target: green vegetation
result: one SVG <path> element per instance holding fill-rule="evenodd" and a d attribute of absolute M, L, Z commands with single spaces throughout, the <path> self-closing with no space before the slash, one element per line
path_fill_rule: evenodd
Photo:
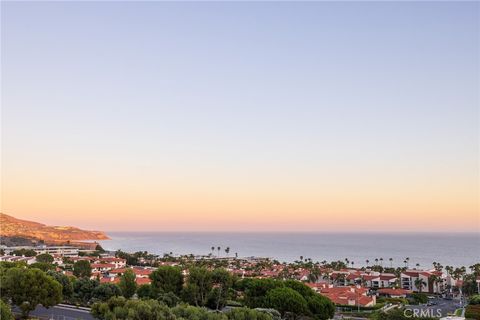
<path fill-rule="evenodd" d="M 411 293 L 408 299 L 413 304 L 424 304 L 428 302 L 428 297 L 426 294 L 422 293 Z"/>
<path fill-rule="evenodd" d="M 103 283 L 105 284 L 100 284 L 94 288 L 92 294 L 92 298 L 96 301 L 106 301 L 113 297 L 119 296 L 123 295 L 121 289 L 116 284 L 110 283 Z"/>
<path fill-rule="evenodd" d="M 9 305 L 7 304 L 2 300 L 0 300 L 0 319 L 3 320 L 14 320 L 14 317 L 11 311 L 11 309 Z"/>
<path fill-rule="evenodd" d="M 139 251 L 131 254 L 131 253 L 124 252 L 120 250 L 118 250 L 115 255 L 116 257 L 126 259 L 127 264 L 130 265 L 140 265 L 155 266 L 159 266 L 154 263 L 153 262 L 158 256 L 151 254 L 150 254 L 146 251 Z"/>
<path fill-rule="evenodd" d="M 32 257 L 37 255 L 37 254 L 34 250 L 30 249 L 20 249 L 12 251 L 12 254 L 18 256 Z"/>
<path fill-rule="evenodd" d="M 181 269 L 176 267 L 164 266 L 160 266 L 157 270 L 150 274 L 150 278 L 152 281 L 152 289 L 157 293 L 166 293 L 170 292 L 178 296 L 181 294 L 184 279 Z"/>
<path fill-rule="evenodd" d="M 92 270 L 90 264 L 87 260 L 79 260 L 73 264 L 73 273 L 76 277 L 83 278 L 87 278 L 91 276 Z"/>
<path fill-rule="evenodd" d="M 465 313 L 465 317 L 468 319 L 474 319 L 479 320 L 480 318 L 480 305 L 476 304 L 478 305 L 468 305 L 466 308 Z"/>
<path fill-rule="evenodd" d="M 51 276 L 53 278 L 62 285 L 62 295 L 64 299 L 69 299 L 72 297 L 73 293 L 73 283 L 72 279 L 71 279 L 65 275 L 59 272 L 51 271 L 47 271 L 47 275 Z"/>
<path fill-rule="evenodd" d="M 131 298 L 135 293 L 137 288 L 136 281 L 136 276 L 134 272 L 130 269 L 129 269 L 121 276 L 119 286 L 124 297 L 127 298 Z"/>
<path fill-rule="evenodd" d="M 92 315 L 98 319 L 107 320 L 120 320 L 135 319 L 150 320 L 165 319 L 174 320 L 178 319 L 187 320 L 272 320 L 272 316 L 267 312 L 245 308 L 237 308 L 225 313 L 220 313 L 210 312 L 204 308 L 185 305 L 181 305 L 171 308 L 164 304 L 153 299 L 143 300 L 128 300 L 122 297 L 112 298 L 107 302 L 94 304 L 92 308 Z"/>
<path fill-rule="evenodd" d="M 36 268 L 41 270 L 45 272 L 49 271 L 50 270 L 54 270 L 55 268 L 55 266 L 49 263 L 37 262 L 35 263 L 33 263 L 27 267 L 32 268 Z"/>
<path fill-rule="evenodd" d="M 469 304 L 466 308 L 465 311 L 465 317 L 468 319 L 473 319 L 480 320 L 480 295 L 478 294 L 477 294 L 470 297 Z"/>
<path fill-rule="evenodd" d="M 39 263 L 45 263 L 49 264 L 53 263 L 54 259 L 52 255 L 45 253 L 36 256 L 36 261 Z"/>
<path fill-rule="evenodd" d="M 47 308 L 62 302 L 62 286 L 52 277 L 45 274 L 46 273 L 36 268 L 26 269 L 13 267 L 8 269 L 0 268 L 1 276 L 0 287 L 3 299 L 9 299 L 15 305 L 19 307 L 22 312 L 23 317 L 25 317 L 40 304 Z"/>
<path fill-rule="evenodd" d="M 85 305 L 88 305 L 92 301 L 94 289 L 100 284 L 97 280 L 93 280 L 86 278 L 80 278 L 73 281 L 73 297 L 72 301 Z"/>
<path fill-rule="evenodd" d="M 286 281 L 269 279 L 246 279 L 239 282 L 238 289 L 244 291 L 244 304 L 252 308 L 273 308 L 279 311 L 283 316 L 292 315 L 301 315 L 315 318 L 321 320 L 332 318 L 334 314 L 335 308 L 334 304 L 328 299 L 315 293 L 311 288 L 299 281 L 291 280 Z"/>
<path fill-rule="evenodd" d="M 474 295 L 470 297 L 469 304 L 472 305 L 480 305 L 480 294 L 476 294 L 478 295 Z"/>
<path fill-rule="evenodd" d="M 301 294 L 294 290 L 290 288 L 286 287 L 278 288 L 269 291 L 266 296 L 267 306 L 275 309 L 279 311 L 284 317 L 288 314 L 301 315 L 306 315 L 308 312 L 307 301 L 303 298 Z"/>
<path fill-rule="evenodd" d="M 182 295 L 184 301 L 192 305 L 199 306 L 206 306 L 207 302 L 208 295 L 212 289 L 213 285 L 212 278 L 212 272 L 205 268 L 201 267 L 193 267 L 189 269 L 189 275 L 184 289 Z"/>
<path fill-rule="evenodd" d="M 477 277 L 473 272 L 472 274 L 464 275 L 463 278 L 463 282 L 462 291 L 466 296 L 474 295 L 478 293 L 477 283 L 476 282 L 476 277 Z"/>

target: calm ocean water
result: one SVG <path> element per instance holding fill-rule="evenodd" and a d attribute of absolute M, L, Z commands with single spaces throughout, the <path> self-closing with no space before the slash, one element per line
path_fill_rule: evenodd
<path fill-rule="evenodd" d="M 409 266 L 415 266 L 418 262 L 422 268 L 430 267 L 433 261 L 439 262 L 443 265 L 462 266 L 468 266 L 480 261 L 480 234 L 476 233 L 392 233 L 251 233 L 215 233 L 149 232 L 109 232 L 110 240 L 100 242 L 104 248 L 112 250 L 121 249 L 129 252 L 146 250 L 152 253 L 160 254 L 172 252 L 176 254 L 210 254 L 212 246 L 221 246 L 221 255 L 225 256 L 224 248 L 230 247 L 230 257 L 238 253 L 238 257 L 256 256 L 269 257 L 288 262 L 296 260 L 301 256 L 314 259 L 314 261 L 348 259 L 355 262 L 355 266 L 365 265 L 365 260 L 369 259 L 371 264 L 377 258 L 383 258 L 385 267 L 390 265 L 389 258 L 393 258 L 393 266 L 403 266 L 403 262 L 406 257 L 410 258 Z"/>

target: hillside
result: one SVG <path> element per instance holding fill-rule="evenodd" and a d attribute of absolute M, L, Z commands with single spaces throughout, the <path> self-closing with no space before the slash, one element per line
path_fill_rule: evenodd
<path fill-rule="evenodd" d="M 0 236 L 5 237 L 21 237 L 31 239 L 43 240 L 46 242 L 55 242 L 75 241 L 88 240 L 104 240 L 109 239 L 105 233 L 100 231 L 91 231 L 83 230 L 75 227 L 65 226 L 48 226 L 44 224 L 36 222 L 18 219 L 0 212 Z"/>

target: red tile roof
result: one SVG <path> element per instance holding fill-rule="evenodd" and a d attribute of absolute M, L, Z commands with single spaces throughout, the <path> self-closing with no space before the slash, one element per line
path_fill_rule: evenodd
<path fill-rule="evenodd" d="M 377 291 L 379 294 L 394 295 L 398 296 L 402 295 L 406 295 L 412 292 L 409 290 L 403 289 L 397 288 L 399 289 L 391 288 L 382 288 Z"/>

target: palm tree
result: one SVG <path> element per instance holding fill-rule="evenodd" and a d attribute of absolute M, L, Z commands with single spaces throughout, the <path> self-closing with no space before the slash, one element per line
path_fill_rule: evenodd
<path fill-rule="evenodd" d="M 453 267 L 451 266 L 446 266 L 445 269 L 447 273 L 447 275 L 451 275 L 451 274 L 453 271 Z"/>
<path fill-rule="evenodd" d="M 217 256 L 219 257 L 220 252 L 221 248 L 219 245 L 217 248 L 218 253 Z"/>
<path fill-rule="evenodd" d="M 238 254 L 239 253 L 235 252 L 235 258 L 238 258 Z"/>
<path fill-rule="evenodd" d="M 354 266 L 354 261 L 351 261 L 352 269 Z"/>
<path fill-rule="evenodd" d="M 226 247 L 225 250 L 227 257 L 229 256 L 230 248 L 228 247 Z"/>
<path fill-rule="evenodd" d="M 383 267 L 383 258 L 382 257 L 379 259 L 382 267 Z"/>
<path fill-rule="evenodd" d="M 427 284 L 423 279 L 419 278 L 417 278 L 414 282 L 415 287 L 417 287 L 419 292 L 421 293 L 423 289 L 423 286 L 426 286 Z"/>
<path fill-rule="evenodd" d="M 390 264 L 391 269 L 393 266 L 393 258 L 389 258 Z"/>
<path fill-rule="evenodd" d="M 406 260 L 405 258 L 407 265 L 406 264 L 407 268 L 408 268 L 408 263 L 410 259 L 409 257 L 406 257 Z"/>
<path fill-rule="evenodd" d="M 213 246 L 211 247 L 212 255 L 215 250 L 215 247 Z"/>
<path fill-rule="evenodd" d="M 375 258 L 375 265 L 379 265 L 378 264 L 379 259 L 377 258 Z"/>
<path fill-rule="evenodd" d="M 364 262 L 366 262 L 366 266 L 368 267 L 370 261 L 368 259 Z"/>
<path fill-rule="evenodd" d="M 418 263 L 416 263 L 416 268 L 420 267 L 420 264 Z"/>
<path fill-rule="evenodd" d="M 439 289 L 439 284 L 442 283 L 442 279 L 439 276 L 435 275 L 431 275 L 428 280 L 429 280 L 429 283 L 433 284 L 436 289 L 434 289 L 434 291 L 438 291 Z"/>

